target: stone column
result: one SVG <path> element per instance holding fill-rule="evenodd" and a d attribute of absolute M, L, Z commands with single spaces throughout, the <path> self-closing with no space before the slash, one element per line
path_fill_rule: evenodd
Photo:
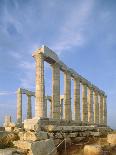
<path fill-rule="evenodd" d="M 104 95 L 103 98 L 103 125 L 107 126 L 107 106 L 106 99 L 107 101 L 107 96 Z"/>
<path fill-rule="evenodd" d="M 100 99 L 99 112 L 99 124 L 102 125 L 103 125 L 103 95 L 102 94 L 98 94 L 100 95 Z"/>
<path fill-rule="evenodd" d="M 62 97 L 60 100 L 60 107 L 61 105 L 60 109 L 60 113 L 61 117 L 59 118 L 63 119 L 63 103 L 64 99 Z"/>
<path fill-rule="evenodd" d="M 80 80 L 78 78 L 74 78 L 74 112 L 75 120 L 78 124 L 79 123 L 81 122 L 80 113 Z"/>
<path fill-rule="evenodd" d="M 68 121 L 72 120 L 71 105 L 71 76 L 70 72 L 66 71 L 64 73 L 64 119 Z"/>
<path fill-rule="evenodd" d="M 98 97 L 98 93 L 95 89 L 94 94 L 94 123 L 97 125 L 99 125 L 99 106 Z"/>
<path fill-rule="evenodd" d="M 87 85 L 86 84 L 82 84 L 82 120 L 83 124 L 87 124 L 88 122 L 88 109 L 87 96 Z"/>
<path fill-rule="evenodd" d="M 27 101 L 28 99 L 27 104 L 27 119 L 31 119 L 32 117 L 32 112 L 31 99 L 31 95 L 28 95 L 27 93 Z"/>
<path fill-rule="evenodd" d="M 18 124 L 22 124 L 22 92 L 20 88 L 17 90 L 17 122 Z"/>
<path fill-rule="evenodd" d="M 53 114 L 52 106 L 53 108 L 52 103 L 52 98 L 50 101 L 50 118 L 53 118 L 52 114 Z"/>
<path fill-rule="evenodd" d="M 33 55 L 34 59 L 35 57 L 36 69 L 36 89 L 35 93 L 36 97 L 35 102 L 35 117 L 45 117 L 44 107 L 45 105 L 45 93 L 44 78 L 44 57 L 43 53 L 41 53 L 35 52 Z"/>
<path fill-rule="evenodd" d="M 53 113 L 52 112 L 53 119 L 60 119 L 60 67 L 58 63 L 54 63 L 53 65 L 52 63 L 52 111 Z"/>
<path fill-rule="evenodd" d="M 90 86 L 88 90 L 88 122 L 89 124 L 93 124 L 94 120 L 93 115 L 93 90 L 91 86 Z"/>
<path fill-rule="evenodd" d="M 46 109 L 44 109 L 45 113 L 45 117 L 47 118 L 47 97 L 45 97 L 45 104 L 44 108 Z"/>

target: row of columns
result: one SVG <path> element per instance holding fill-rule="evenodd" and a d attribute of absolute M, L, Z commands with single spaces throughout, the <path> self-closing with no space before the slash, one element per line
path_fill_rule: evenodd
<path fill-rule="evenodd" d="M 22 94 L 23 94 L 20 88 L 17 90 L 17 123 L 21 124 L 22 122 Z M 30 94 L 26 94 L 27 98 L 27 119 L 31 119 L 32 117 L 32 110 L 31 99 L 31 95 Z"/>
<path fill-rule="evenodd" d="M 80 83 L 82 83 L 82 122 L 85 124 L 90 123 L 88 124 L 93 124 L 93 123 L 102 125 L 106 125 L 107 123 L 107 113 L 106 100 L 106 96 L 105 96 L 98 91 L 98 92 L 93 89 L 92 87 L 88 87 L 88 85 L 79 80 L 78 77 L 73 77 L 74 81 L 74 106 L 75 122 L 76 120 L 79 124 L 81 122 L 80 111 Z M 38 117 L 45 117 L 45 94 L 44 75 L 44 57 L 43 53 L 38 53 L 38 52 L 33 55 L 34 59 L 35 57 L 36 67 L 36 93 L 35 112 L 35 116 Z M 57 63 L 53 63 L 52 66 L 52 117 L 59 120 L 60 118 L 60 92 L 60 65 Z M 72 119 L 71 104 L 71 74 L 68 70 L 64 70 L 64 119 L 68 121 L 71 121 Z M 100 105 L 98 102 L 98 94 L 100 97 Z M 94 108 L 93 105 L 93 101 L 94 103 Z M 94 95 L 93 97 L 93 93 L 94 91 Z"/>

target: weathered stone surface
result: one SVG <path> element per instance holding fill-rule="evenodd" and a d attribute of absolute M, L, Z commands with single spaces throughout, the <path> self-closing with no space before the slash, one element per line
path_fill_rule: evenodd
<path fill-rule="evenodd" d="M 96 137 L 97 137 L 101 136 L 101 132 L 90 132 L 90 135 Z"/>
<path fill-rule="evenodd" d="M 71 133 L 69 134 L 70 138 L 75 138 L 77 135 L 77 133 Z"/>
<path fill-rule="evenodd" d="M 113 144 L 111 145 L 116 145 L 116 134 L 108 134 L 107 139 L 108 143 Z"/>
<path fill-rule="evenodd" d="M 54 142 L 52 139 L 46 139 L 48 140 L 43 140 L 34 142 L 30 141 L 15 141 L 14 144 L 15 146 L 21 149 L 29 150 L 29 155 L 48 155 L 46 154 L 55 155 L 57 153 Z"/>
<path fill-rule="evenodd" d="M 84 148 L 84 155 L 103 155 L 103 152 L 101 146 L 97 145 L 86 145 Z"/>
<path fill-rule="evenodd" d="M 28 140 L 26 141 L 33 140 L 31 141 L 43 140 L 48 139 L 48 135 L 47 132 L 42 131 L 36 132 L 35 132 L 28 131 L 24 133 L 24 140 Z"/>
<path fill-rule="evenodd" d="M 39 122 L 39 118 L 34 118 L 32 119 L 28 119 L 24 120 L 24 128 L 28 130 L 39 130 L 40 129 Z"/>
<path fill-rule="evenodd" d="M 16 151 L 16 149 L 9 148 L 11 149 L 0 149 L 0 155 L 14 155 L 14 153 L 12 153 Z M 16 154 L 15 153 L 15 155 L 16 155 Z"/>
<path fill-rule="evenodd" d="M 75 137 L 74 139 L 73 137 L 73 142 L 76 143 L 78 143 L 84 140 L 86 138 L 84 137 Z"/>
<path fill-rule="evenodd" d="M 12 132 L 14 129 L 14 127 L 5 127 L 5 131 L 10 132 Z"/>

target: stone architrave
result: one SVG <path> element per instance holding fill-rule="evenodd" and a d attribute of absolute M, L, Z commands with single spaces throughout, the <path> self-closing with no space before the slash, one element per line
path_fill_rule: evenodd
<path fill-rule="evenodd" d="M 93 118 L 93 90 L 91 86 L 90 86 L 88 90 L 88 122 L 89 124 L 93 124 L 94 119 Z"/>
<path fill-rule="evenodd" d="M 52 63 L 52 115 L 53 119 L 58 119 L 59 121 L 60 117 L 60 67 L 58 63 L 54 63 L 53 65 Z"/>
<path fill-rule="evenodd" d="M 99 124 L 102 125 L 103 125 L 103 95 L 102 94 L 98 94 L 100 95 L 100 99 L 99 112 Z"/>
<path fill-rule="evenodd" d="M 72 119 L 71 104 L 71 75 L 69 71 L 65 71 L 64 74 L 64 119 L 68 121 L 71 121 Z"/>
<path fill-rule="evenodd" d="M 98 97 L 98 93 L 95 89 L 94 94 L 94 124 L 97 124 L 98 126 L 99 122 L 99 106 Z"/>
<path fill-rule="evenodd" d="M 106 99 L 107 101 L 107 96 L 104 95 L 103 98 L 103 123 L 106 127 L 107 125 L 107 104 Z"/>
<path fill-rule="evenodd" d="M 74 78 L 74 110 L 75 120 L 78 124 L 79 123 L 81 122 L 80 113 L 80 80 L 78 78 Z"/>
<path fill-rule="evenodd" d="M 20 124 L 22 123 L 22 93 L 20 87 L 17 91 L 17 123 Z"/>
<path fill-rule="evenodd" d="M 27 119 L 31 119 L 32 117 L 32 112 L 31 99 L 31 95 L 28 95 L 27 93 Z"/>
<path fill-rule="evenodd" d="M 88 122 L 88 109 L 87 96 L 87 85 L 86 84 L 82 84 L 82 120 L 83 124 L 87 124 Z"/>
<path fill-rule="evenodd" d="M 36 51 L 33 55 L 34 59 L 35 57 L 36 69 L 36 89 L 35 93 L 36 97 L 35 101 L 36 99 L 35 104 L 35 117 L 45 117 L 45 110 L 44 112 L 45 106 L 45 92 L 44 77 L 44 57 L 43 53 L 37 52 Z"/>

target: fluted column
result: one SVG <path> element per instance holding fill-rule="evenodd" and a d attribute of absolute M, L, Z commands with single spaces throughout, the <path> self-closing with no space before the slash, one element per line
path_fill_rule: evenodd
<path fill-rule="evenodd" d="M 68 120 L 72 120 L 71 105 L 71 77 L 70 72 L 66 71 L 64 73 L 64 119 L 70 121 Z"/>
<path fill-rule="evenodd" d="M 44 78 L 44 58 L 43 53 L 41 53 L 35 52 L 33 55 L 34 59 L 35 57 L 36 69 L 36 89 L 35 93 L 36 97 L 35 102 L 35 117 L 45 117 L 44 107 L 45 105 L 45 93 Z"/>
<path fill-rule="evenodd" d="M 106 127 L 107 125 L 107 106 L 106 99 L 107 101 L 107 96 L 104 95 L 103 98 L 103 123 Z"/>
<path fill-rule="evenodd" d="M 82 121 L 85 125 L 86 124 L 88 123 L 88 109 L 87 96 L 87 85 L 86 84 L 82 84 Z"/>
<path fill-rule="evenodd" d="M 80 113 L 80 82 L 78 78 L 74 78 L 74 112 L 75 120 L 78 124 L 79 123 L 81 122 Z"/>
<path fill-rule="evenodd" d="M 100 95 L 100 100 L 99 113 L 99 124 L 102 125 L 103 125 L 103 95 L 102 94 L 98 94 Z"/>
<path fill-rule="evenodd" d="M 31 95 L 28 95 L 27 93 L 27 119 L 31 119 L 32 117 L 32 112 L 31 99 Z"/>
<path fill-rule="evenodd" d="M 91 86 L 90 86 L 88 90 L 88 122 L 89 124 L 93 124 L 94 120 L 93 113 L 93 90 Z"/>
<path fill-rule="evenodd" d="M 52 64 L 52 111 L 53 113 L 52 112 L 53 118 L 54 119 L 60 119 L 60 67 L 58 63 L 54 63 L 56 64 Z"/>
<path fill-rule="evenodd" d="M 22 93 L 20 87 L 17 91 L 17 123 L 20 124 L 22 123 Z"/>
<path fill-rule="evenodd" d="M 94 91 L 94 123 L 98 125 L 99 123 L 99 107 L 98 96 L 98 92 L 96 91 Z"/>

